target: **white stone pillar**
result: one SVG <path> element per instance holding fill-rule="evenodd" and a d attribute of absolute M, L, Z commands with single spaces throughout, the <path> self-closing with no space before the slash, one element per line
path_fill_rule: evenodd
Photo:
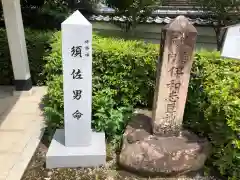
<path fill-rule="evenodd" d="M 27 91 L 31 89 L 32 87 L 31 77 L 29 67 L 27 51 L 22 18 L 21 8 L 20 4 L 20 0 L 2 0 L 3 10 L 8 40 L 9 47 L 10 51 L 12 64 L 14 75 L 15 85 L 16 91 Z"/>
<path fill-rule="evenodd" d="M 91 130 L 92 107 L 92 24 L 78 11 L 76 11 L 62 23 L 62 47 L 63 79 L 64 101 L 64 129 L 57 129 L 48 150 L 46 157 L 46 167 L 49 168 L 93 167 L 101 166 L 106 163 L 106 157 L 105 132 L 95 132 Z"/>
<path fill-rule="evenodd" d="M 65 143 L 66 146 L 89 146 L 91 143 L 92 134 L 91 125 L 92 95 L 92 24 L 86 20 L 84 16 L 77 10 L 75 13 L 62 23 L 62 49 L 63 71 L 64 100 L 64 101 Z"/>

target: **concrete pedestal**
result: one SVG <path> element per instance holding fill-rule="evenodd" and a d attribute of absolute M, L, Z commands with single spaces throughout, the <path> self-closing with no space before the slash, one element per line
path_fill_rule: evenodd
<path fill-rule="evenodd" d="M 97 167 L 105 164 L 106 160 L 106 151 L 105 138 L 105 134 L 103 133 L 92 132 L 92 141 L 90 146 L 74 147 L 69 147 L 65 146 L 64 139 L 65 139 L 64 135 L 64 131 L 65 130 L 61 129 L 56 130 L 56 131 L 49 148 L 46 157 L 46 168 L 65 168 L 86 167 Z"/>

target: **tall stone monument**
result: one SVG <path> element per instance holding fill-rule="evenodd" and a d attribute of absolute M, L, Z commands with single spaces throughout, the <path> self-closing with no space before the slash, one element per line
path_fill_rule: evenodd
<path fill-rule="evenodd" d="M 194 47 L 196 42 L 197 32 L 194 26 L 183 16 L 179 16 L 166 26 L 165 26 L 162 32 L 160 54 L 159 61 L 157 66 L 156 85 L 152 112 L 145 110 L 140 110 L 134 117 L 127 127 L 124 134 L 122 150 L 119 159 L 119 164 L 128 170 L 140 173 L 147 176 L 153 176 L 157 175 L 164 176 L 176 176 L 190 172 L 195 172 L 202 168 L 208 155 L 210 146 L 206 139 L 201 139 L 191 132 L 182 129 L 182 124 L 187 94 L 191 68 L 193 61 L 193 55 Z"/>
<path fill-rule="evenodd" d="M 160 61 L 158 62 L 157 69 L 156 85 L 154 101 L 153 108 L 153 130 L 154 134 L 163 135 L 176 135 L 180 132 L 182 124 L 183 118 L 186 99 L 188 90 L 188 86 L 190 77 L 190 73 L 193 61 L 193 53 L 195 45 L 197 35 L 197 31 L 194 26 L 190 24 L 186 18 L 182 16 L 178 16 L 175 20 L 164 28 L 162 32 L 162 43 L 163 45 L 161 51 L 163 52 L 160 56 Z"/>
<path fill-rule="evenodd" d="M 46 158 L 46 164 L 47 168 L 74 167 L 92 167 L 104 165 L 106 160 L 105 134 L 93 132 L 91 128 L 92 104 L 92 26 L 79 11 L 76 11 L 67 19 L 62 23 L 62 42 L 63 74 L 64 82 L 63 80 L 64 100 L 64 129 L 57 129 L 49 148 Z"/>

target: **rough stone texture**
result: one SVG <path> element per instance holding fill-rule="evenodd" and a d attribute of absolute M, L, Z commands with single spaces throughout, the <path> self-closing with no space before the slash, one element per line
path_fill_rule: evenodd
<path fill-rule="evenodd" d="M 162 33 L 161 40 L 160 44 L 161 44 L 159 59 L 157 66 L 156 83 L 153 106 L 153 133 L 163 136 L 167 136 L 178 135 L 181 130 L 184 113 L 186 99 L 187 95 L 191 69 L 193 61 L 193 54 L 197 35 L 197 31 L 193 25 L 189 21 L 186 17 L 182 16 L 178 16 L 169 24 L 164 27 Z"/>
<path fill-rule="evenodd" d="M 202 168 L 208 155 L 210 150 L 210 146 L 207 140 L 198 138 L 195 134 L 185 130 L 180 132 L 180 136 L 176 137 L 163 137 L 151 135 L 151 111 L 142 111 L 137 113 L 127 127 L 125 133 L 124 133 L 122 150 L 119 156 L 119 165 L 120 165 L 128 170 L 133 171 L 149 176 L 154 176 L 158 175 L 162 176 L 166 175 L 167 176 L 174 176 L 196 171 Z"/>

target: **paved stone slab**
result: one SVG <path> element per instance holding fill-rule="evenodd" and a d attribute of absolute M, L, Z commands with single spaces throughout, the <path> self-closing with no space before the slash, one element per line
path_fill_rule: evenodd
<path fill-rule="evenodd" d="M 105 134 L 104 133 L 100 133 L 92 132 L 92 141 L 90 146 L 80 147 L 66 147 L 64 144 L 64 130 L 62 129 L 58 129 L 55 134 L 48 150 L 48 152 L 46 156 L 46 167 L 49 168 L 60 168 L 69 167 L 67 168 L 74 167 L 97 167 L 105 164 L 106 158 L 105 136 Z"/>
<path fill-rule="evenodd" d="M 46 92 L 46 87 L 34 87 L 32 90 L 32 94 L 28 96 L 24 95 L 13 95 L 14 88 L 7 86 L 0 86 L 0 180 L 20 180 L 35 150 L 38 145 L 42 135 L 44 126 L 44 118 L 40 109 L 39 105 L 43 96 Z"/>
<path fill-rule="evenodd" d="M 0 180 L 4 180 L 3 179 L 5 180 L 9 172 L 9 168 L 10 170 L 14 165 L 14 164 L 17 160 L 19 158 L 19 154 L 15 153 L 0 153 Z"/>
<path fill-rule="evenodd" d="M 28 114 L 24 114 L 19 117 L 19 114 L 13 114 L 11 113 L 6 116 L 0 116 L 0 119 L 2 119 L 1 130 L 22 130 L 26 129 L 29 125 L 30 124 L 38 118 L 36 115 Z"/>
<path fill-rule="evenodd" d="M 24 102 L 26 101 L 37 102 L 39 103 L 46 93 L 46 88 L 44 87 L 33 87 L 31 91 L 32 92 L 24 93 L 23 93 L 19 95 L 16 93 L 15 92 L 15 97 L 21 97 L 21 101 L 25 101 Z"/>
<path fill-rule="evenodd" d="M 13 96 L 31 96 L 33 94 L 32 90 L 21 92 L 23 91 L 15 91 L 14 89 L 13 94 Z"/>
<path fill-rule="evenodd" d="M 11 94 L 11 93 L 13 90 L 14 89 L 13 86 L 0 86 L 0 98 L 5 98 L 12 95 Z"/>
<path fill-rule="evenodd" d="M 10 96 L 9 97 L 1 98 L 0 99 L 0 114 L 1 116 L 6 115 L 8 114 L 11 109 L 15 104 L 18 100 L 18 98 Z"/>
<path fill-rule="evenodd" d="M 42 113 L 40 109 L 39 108 L 39 104 L 35 102 L 30 102 L 18 101 L 14 106 L 11 111 L 11 113 L 26 114 L 30 114 L 41 115 Z"/>
<path fill-rule="evenodd" d="M 7 178 L 7 180 L 16 180 L 21 178 L 24 173 L 24 172 L 28 165 L 41 139 L 44 132 L 44 130 L 39 128 L 38 129 L 31 137 L 32 137 L 28 142 L 23 150 L 23 151 L 20 156 L 18 160 L 9 172 Z"/>
<path fill-rule="evenodd" d="M 12 151 L 10 150 L 15 147 L 13 146 L 19 141 L 21 141 L 21 139 L 24 135 L 24 131 L 0 131 L 0 152 L 7 152 Z"/>

